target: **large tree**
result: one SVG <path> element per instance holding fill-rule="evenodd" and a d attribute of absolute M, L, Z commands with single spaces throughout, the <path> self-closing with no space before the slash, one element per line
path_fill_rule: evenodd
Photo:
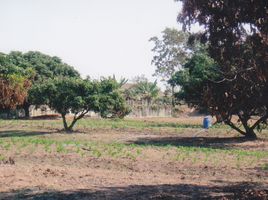
<path fill-rule="evenodd" d="M 263 124 L 267 123 L 268 113 L 267 97 L 268 59 L 268 19 L 267 15 L 268 9 L 268 1 L 256 0 L 247 1 L 237 0 L 232 1 L 224 0 L 211 0 L 207 1 L 203 0 L 198 1 L 192 0 L 181 0 L 183 4 L 182 12 L 177 19 L 184 24 L 185 31 L 190 29 L 192 24 L 199 23 L 204 28 L 204 32 L 200 35 L 203 42 L 207 43 L 209 50 L 209 55 L 214 59 L 218 66 L 221 79 L 216 81 L 207 88 L 205 97 L 207 105 L 211 110 L 212 113 L 218 113 L 224 122 L 228 124 L 241 133 L 249 137 L 255 138 L 254 129 L 261 126 Z M 244 130 L 238 128 L 231 119 L 233 115 L 237 115 L 243 126 Z M 252 119 L 254 123 L 249 123 Z"/>
<path fill-rule="evenodd" d="M 256 138 L 255 130 L 257 129 L 261 130 L 261 127 L 267 123 L 268 113 L 267 114 L 268 104 L 268 89 L 267 84 L 259 79 L 255 70 L 242 70 L 231 79 L 226 78 L 226 74 L 221 71 L 221 67 L 210 57 L 206 51 L 202 50 L 195 53 L 185 64 L 183 70 L 179 71 L 172 77 L 172 81 L 181 87 L 181 91 L 176 96 L 178 99 L 186 101 L 189 105 L 206 111 L 217 117 L 218 121 L 224 122 L 240 133 L 249 138 Z M 245 52 L 250 52 L 250 48 L 245 45 Z M 239 124 L 234 122 L 238 118 Z M 245 56 L 250 56 L 245 53 Z"/>
<path fill-rule="evenodd" d="M 164 81 L 170 80 L 170 78 L 174 75 L 176 71 L 180 70 L 186 59 L 188 57 L 189 51 L 187 51 L 187 44 L 186 46 L 188 35 L 182 31 L 179 31 L 173 28 L 167 28 L 162 32 L 162 36 L 161 38 L 155 37 L 151 37 L 150 41 L 154 42 L 154 46 L 152 50 L 154 54 L 154 56 L 152 60 L 152 65 L 153 63 L 156 67 L 155 74 L 153 75 L 158 76 Z M 171 88 L 172 98 L 172 104 L 174 108 L 175 104 L 173 100 L 174 89 L 175 85 L 171 84 L 170 83 Z"/>
<path fill-rule="evenodd" d="M 233 64 L 239 65 L 247 62 L 247 68 L 255 68 L 258 76 L 262 79 L 268 79 L 268 19 L 267 15 L 268 9 L 268 1 L 262 0 L 250 0 L 246 1 L 242 0 L 198 0 L 200 1 L 192 0 L 175 0 L 178 1 L 182 1 L 183 7 L 181 14 L 177 17 L 179 22 L 183 23 L 185 30 L 190 29 L 192 24 L 198 23 L 203 26 L 204 31 L 202 35 L 202 39 L 209 42 L 209 52 L 211 56 L 220 66 L 224 66 L 224 69 L 227 74 L 232 72 L 236 73 L 237 70 L 232 69 Z M 249 43 L 254 53 L 251 57 L 241 58 L 243 46 L 246 41 Z"/>
<path fill-rule="evenodd" d="M 35 72 L 35 74 L 33 78 L 33 85 L 40 84 L 45 80 L 50 79 L 48 78 L 63 77 L 74 77 L 79 78 L 80 76 L 78 72 L 71 66 L 65 63 L 59 58 L 55 56 L 50 56 L 37 51 L 31 51 L 24 53 L 17 51 L 13 51 L 6 55 L 6 60 L 13 65 L 19 67 L 23 69 L 27 69 L 32 68 Z M 29 107 L 34 103 L 29 100 L 29 98 L 26 98 L 22 106 L 22 107 L 25 111 L 26 118 L 27 117 L 29 117 Z"/>

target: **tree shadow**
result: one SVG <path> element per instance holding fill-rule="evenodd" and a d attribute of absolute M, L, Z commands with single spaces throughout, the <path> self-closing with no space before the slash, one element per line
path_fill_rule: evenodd
<path fill-rule="evenodd" d="M 10 130 L 6 131 L 0 131 L 0 138 L 16 137 L 20 137 L 35 136 L 48 134 L 52 134 L 52 132 L 37 131 L 33 131 L 17 130 Z"/>
<path fill-rule="evenodd" d="M 229 148 L 233 146 L 234 144 L 243 143 L 248 141 L 249 140 L 243 137 L 197 137 L 191 136 L 193 137 L 179 136 L 172 136 L 170 137 L 159 137 L 155 138 L 149 137 L 140 138 L 136 140 L 132 141 L 128 141 L 129 144 L 134 144 L 144 146 L 159 146 L 161 147 L 170 146 L 181 147 L 179 146 L 186 147 L 197 147 L 218 148 Z"/>
<path fill-rule="evenodd" d="M 240 199 L 247 200 L 247 199 L 254 200 L 263 200 L 268 198 L 268 189 L 257 184 L 241 182 L 243 183 L 228 183 L 218 186 L 213 185 L 211 186 L 205 185 L 185 184 L 167 185 L 169 184 L 161 185 L 132 185 L 124 187 L 106 187 L 96 190 L 86 189 L 80 190 L 54 191 L 45 191 L 39 188 L 28 188 L 20 190 L 12 190 L 8 192 L 4 192 L 0 193 L 0 199 L 5 200 L 20 199 L 43 200 L 70 200 L 68 199 L 77 200 L 103 200 L 101 199 L 110 200 L 156 200 L 201 199 L 225 199 Z"/>

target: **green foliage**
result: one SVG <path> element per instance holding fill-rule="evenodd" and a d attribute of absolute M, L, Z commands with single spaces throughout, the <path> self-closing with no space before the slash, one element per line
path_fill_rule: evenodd
<path fill-rule="evenodd" d="M 200 163 L 211 166 L 216 166 L 219 164 L 229 165 L 235 167 L 246 165 L 251 163 L 253 167 L 260 167 L 264 170 L 267 170 L 267 164 L 262 162 L 268 158 L 268 153 L 264 150 L 253 150 L 230 148 L 214 147 L 206 147 L 184 146 L 176 144 L 154 143 L 145 143 L 129 144 L 120 142 L 108 141 L 92 141 L 85 137 L 80 138 L 78 137 L 71 137 L 69 136 L 64 139 L 56 137 L 55 138 L 52 133 L 49 137 L 37 136 L 32 136 L 26 135 L 19 137 L 8 137 L 0 138 L 0 146 L 4 153 L 15 150 L 18 155 L 19 155 L 31 152 L 32 153 L 45 151 L 47 153 L 51 154 L 59 153 L 65 155 L 70 153 L 97 157 L 108 158 L 121 158 L 119 159 L 127 158 L 135 160 L 138 158 L 142 160 L 148 160 L 148 156 L 152 156 L 151 151 L 157 151 L 159 156 L 163 156 L 164 159 L 168 159 L 168 161 L 176 160 L 176 161 L 192 163 Z M 0 161 L 6 160 L 6 156 L 0 155 Z"/>
<path fill-rule="evenodd" d="M 212 114 L 216 116 L 219 122 L 224 122 L 240 133 L 251 138 L 255 138 L 254 129 L 261 130 L 263 125 L 267 123 L 267 103 L 268 99 L 267 92 L 267 84 L 259 79 L 254 68 L 247 69 L 247 66 L 239 66 L 235 64 L 232 66 L 234 71 L 240 70 L 236 74 L 228 77 L 226 75 L 223 68 L 214 62 L 205 51 L 197 51 L 185 65 L 183 70 L 178 72 L 173 77 L 172 81 L 181 86 L 181 91 L 177 94 L 177 98 L 185 100 L 190 105 L 204 110 L 204 108 Z M 253 52 L 249 45 L 245 44 L 241 50 L 246 54 L 243 56 L 249 56 L 253 54 Z M 243 129 L 241 129 L 233 123 L 232 119 L 234 115 L 238 116 L 240 122 L 242 123 Z M 254 123 L 250 123 L 250 119 L 254 116 L 254 118 L 259 117 Z M 230 72 L 231 75 L 234 72 Z"/>
<path fill-rule="evenodd" d="M 93 88 L 95 87 L 93 83 L 87 80 L 78 79 L 74 78 L 60 78 L 58 79 L 52 79 L 42 84 L 38 84 L 33 86 L 32 90 L 30 92 L 30 98 L 35 105 L 47 104 L 48 106 L 61 114 L 63 119 L 64 127 L 66 131 L 71 131 L 73 127 L 77 120 L 81 119 L 87 113 L 91 110 L 96 110 L 97 105 L 96 104 L 96 99 L 98 98 L 97 91 Z M 70 126 L 67 126 L 66 115 L 70 113 L 74 113 L 74 117 L 72 122 Z"/>
<path fill-rule="evenodd" d="M 23 76 L 28 79 L 32 79 L 35 75 L 35 70 L 33 68 L 29 67 L 23 68 L 19 67 L 13 63 L 9 60 L 8 55 L 1 53 L 0 54 L 0 72 L 1 76 L 5 76 L 7 75 L 14 74 L 18 75 Z"/>
<path fill-rule="evenodd" d="M 55 56 L 50 56 L 37 51 L 30 51 L 26 53 L 19 52 L 17 51 L 12 51 L 14 52 L 10 52 L 7 56 L 8 61 L 14 65 L 24 69 L 29 68 L 30 68 L 34 69 L 36 73 L 34 79 L 36 81 L 40 81 L 45 80 L 49 78 L 53 78 L 61 76 L 64 77 L 80 77 L 79 73 L 72 67 L 65 63 L 63 63 L 61 59 Z"/>
<path fill-rule="evenodd" d="M 103 78 L 100 82 L 97 83 L 98 87 L 98 89 L 97 87 L 99 97 L 98 102 L 98 110 L 96 111 L 100 112 L 101 117 L 106 118 L 123 118 L 132 111 L 131 110 L 127 105 L 123 96 L 120 89 L 122 85 L 122 81 L 118 82 L 113 78 L 106 78 L 108 79 Z"/>
<path fill-rule="evenodd" d="M 175 95 L 178 100 L 183 100 L 191 106 L 196 107 L 202 110 L 207 108 L 204 108 L 204 91 L 208 85 L 208 84 L 217 79 L 218 75 L 217 66 L 213 60 L 209 56 L 204 49 L 196 52 L 193 55 L 185 64 L 183 69 L 175 73 L 169 81 L 171 83 L 180 86 L 180 91 L 177 93 Z"/>
<path fill-rule="evenodd" d="M 64 78 L 58 78 L 49 80 L 45 83 L 34 85 L 30 93 L 30 98 L 36 105 L 40 105 L 45 104 L 56 111 L 62 115 L 64 127 L 66 131 L 72 131 L 75 124 L 78 120 L 82 118 L 90 111 L 99 112 L 102 117 L 109 118 L 122 118 L 126 115 L 129 114 L 130 110 L 127 106 L 124 99 L 120 93 L 119 88 L 120 83 L 117 83 L 115 79 L 110 78 L 99 81 L 92 81 L 88 79 Z M 66 115 L 71 113 L 74 115 L 72 121 L 70 125 L 67 124 Z"/>
<path fill-rule="evenodd" d="M 60 58 L 47 55 L 40 52 L 35 51 L 31 51 L 24 53 L 17 51 L 13 51 L 6 55 L 1 53 L 0 56 L 0 73 L 6 74 L 10 73 L 14 73 L 25 76 L 28 79 L 30 79 L 33 85 L 40 84 L 50 78 L 61 77 L 74 77 L 79 78 L 80 76 L 78 72 L 72 67 L 67 64 L 62 62 Z M 31 98 L 26 97 L 24 102 L 21 107 L 25 110 L 26 117 L 29 117 L 29 106 L 35 103 L 31 101 Z"/>
<path fill-rule="evenodd" d="M 146 78 L 143 76 L 139 76 L 134 78 L 133 83 L 130 88 L 126 89 L 124 92 L 125 98 L 131 100 L 145 100 L 149 103 L 153 100 L 157 98 L 159 94 L 160 90 L 157 85 L 157 81 L 151 82 Z"/>

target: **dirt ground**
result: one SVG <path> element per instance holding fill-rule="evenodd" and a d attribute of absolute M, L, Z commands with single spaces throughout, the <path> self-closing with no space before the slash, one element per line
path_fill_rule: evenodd
<path fill-rule="evenodd" d="M 81 147 L 82 155 L 75 152 L 60 153 L 53 151 L 48 153 L 37 145 L 34 151 L 24 150 L 18 151 L 19 145 L 4 149 L 4 143 L 0 143 L 0 155 L 5 155 L 5 159 L 0 160 L 0 199 L 94 199 L 110 199 L 117 200 L 152 199 L 156 200 L 191 199 L 268 199 L 268 138 L 262 138 L 256 141 L 249 141 L 236 137 L 235 132 L 227 135 L 225 130 L 218 130 L 200 131 L 196 129 L 184 129 L 181 133 L 160 131 L 120 130 L 98 130 L 85 133 L 62 134 L 44 130 L 35 130 L 30 132 L 25 130 L 18 131 L 15 126 L 0 130 L 0 138 L 15 143 L 7 134 L 16 131 L 24 137 L 31 133 L 31 137 L 59 141 L 63 141 L 69 139 L 75 141 L 87 141 L 94 142 L 99 145 L 109 145 L 115 142 L 122 144 L 128 151 L 142 151 L 135 157 L 102 155 L 104 156 L 95 156 L 90 154 L 91 149 L 87 147 Z M 182 148 L 186 158 L 173 159 L 177 154 L 177 148 Z M 256 159 L 245 152 L 258 151 L 260 155 L 256 154 Z M 205 148 L 208 152 L 203 153 L 199 148 Z M 205 155 L 212 159 L 205 162 Z M 241 155 L 242 162 L 237 156 Z M 156 119 L 147 119 L 151 121 Z"/>

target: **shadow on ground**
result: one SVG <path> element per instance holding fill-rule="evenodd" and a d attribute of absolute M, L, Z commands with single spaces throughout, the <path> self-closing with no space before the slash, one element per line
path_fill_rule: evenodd
<path fill-rule="evenodd" d="M 5 200 L 20 199 L 43 200 L 65 200 L 69 199 L 76 200 L 103 200 L 101 199 L 110 200 L 156 200 L 201 199 L 221 199 L 228 200 L 226 199 L 255 200 L 264 200 L 268 198 L 268 190 L 259 187 L 258 185 L 250 183 L 240 183 L 230 184 L 223 186 L 205 186 L 188 184 L 170 185 L 133 185 L 126 187 L 110 187 L 97 190 L 86 190 L 64 191 L 47 191 L 45 192 L 38 188 L 34 188 L 19 190 L 14 190 L 4 193 L 0 193 L 0 199 Z"/>
<path fill-rule="evenodd" d="M 140 138 L 134 141 L 128 141 L 129 144 L 135 144 L 143 146 L 147 146 L 147 145 L 164 147 L 165 146 L 170 146 L 181 147 L 179 146 L 188 147 L 198 147 L 219 148 L 227 148 L 231 147 L 236 144 L 241 143 L 247 142 L 249 140 L 242 137 L 194 137 L 176 136 L 173 136 L 169 137 L 160 137 L 154 138 L 156 137 L 150 137 Z"/>
<path fill-rule="evenodd" d="M 0 131 L 0 138 L 14 137 L 18 137 L 33 136 L 43 135 L 47 134 L 51 134 L 51 132 L 34 131 L 30 131 L 18 130 L 9 130 L 7 131 Z"/>

